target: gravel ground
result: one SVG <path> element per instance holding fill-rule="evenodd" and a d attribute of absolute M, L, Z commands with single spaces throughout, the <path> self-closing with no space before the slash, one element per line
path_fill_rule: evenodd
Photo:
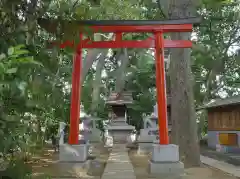
<path fill-rule="evenodd" d="M 104 171 L 105 166 L 108 158 L 109 156 L 109 151 L 102 146 L 99 145 L 94 149 L 92 154 L 95 156 L 94 159 L 89 162 L 90 168 L 90 169 L 74 166 L 74 164 L 65 165 L 60 165 L 58 162 L 58 153 L 54 153 L 53 150 L 46 149 L 43 155 L 34 157 L 31 163 L 31 165 L 33 169 L 33 179 L 47 179 L 49 177 L 52 179 L 60 179 L 58 178 L 64 179 L 68 178 L 89 179 L 100 179 Z M 97 148 L 98 150 L 95 149 Z"/>
<path fill-rule="evenodd" d="M 236 179 L 238 178 L 229 175 L 218 170 L 213 169 L 206 166 L 200 166 L 202 167 L 187 169 L 185 170 L 185 174 L 183 177 L 183 179 Z M 137 150 L 132 150 L 129 152 L 129 156 L 134 168 L 136 179 L 158 179 L 161 177 L 148 174 L 148 161 L 150 156 L 144 155 L 146 156 L 139 156 L 136 151 Z"/>

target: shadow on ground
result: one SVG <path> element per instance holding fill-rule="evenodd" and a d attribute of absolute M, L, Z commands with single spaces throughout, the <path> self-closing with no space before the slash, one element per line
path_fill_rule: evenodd
<path fill-rule="evenodd" d="M 101 146 L 96 146 L 98 147 L 93 150 L 93 155 L 96 157 L 90 157 L 94 160 L 90 160 L 88 165 L 91 167 L 81 167 L 78 165 L 73 163 L 71 164 L 60 164 L 58 161 L 58 153 L 54 153 L 54 151 L 49 149 L 50 148 L 46 148 L 41 156 L 37 156 L 32 159 L 31 163 L 33 170 L 33 179 L 47 179 L 48 177 L 52 179 L 57 179 L 59 178 L 64 179 L 69 178 L 90 179 L 100 179 L 104 171 L 108 157 L 109 157 L 109 151 L 103 147 Z"/>
<path fill-rule="evenodd" d="M 213 169 L 203 165 L 203 166 L 195 168 L 185 169 L 185 173 L 182 179 L 236 179 L 238 178 L 229 175 L 221 171 Z M 161 177 L 154 175 L 156 176 L 148 174 L 148 161 L 150 157 L 150 155 L 139 155 L 137 154 L 137 150 L 130 150 L 129 152 L 129 156 L 134 168 L 135 176 L 136 174 L 136 179 L 158 179 Z"/>
<path fill-rule="evenodd" d="M 214 150 L 210 149 L 206 146 L 201 146 L 201 153 L 204 157 L 205 156 L 218 160 L 223 161 L 230 164 L 237 166 L 239 166 L 240 168 L 240 154 L 223 153 L 218 152 Z"/>

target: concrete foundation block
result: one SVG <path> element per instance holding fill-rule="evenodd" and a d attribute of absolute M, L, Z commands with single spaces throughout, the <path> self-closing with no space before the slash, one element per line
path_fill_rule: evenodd
<path fill-rule="evenodd" d="M 177 145 L 171 144 L 167 145 L 153 144 L 152 153 L 152 157 L 150 161 L 149 162 L 149 172 L 152 174 L 159 174 L 163 178 L 165 177 L 173 179 L 181 178 L 181 177 L 184 173 L 184 167 L 183 163 L 179 161 L 179 148 Z"/>
<path fill-rule="evenodd" d="M 73 145 L 64 144 L 59 146 L 59 158 L 60 162 L 77 162 L 82 163 L 86 161 L 88 156 L 88 151 L 89 145 L 85 144 L 75 145 Z"/>
<path fill-rule="evenodd" d="M 184 174 L 184 164 L 181 162 L 157 162 L 149 161 L 149 170 L 150 174 L 156 174 L 160 176 L 163 178 L 180 179 Z"/>
<path fill-rule="evenodd" d="M 156 162 L 178 162 L 179 160 L 179 147 L 177 145 L 171 144 L 167 145 L 153 144 L 152 151 L 152 157 L 151 161 Z"/>

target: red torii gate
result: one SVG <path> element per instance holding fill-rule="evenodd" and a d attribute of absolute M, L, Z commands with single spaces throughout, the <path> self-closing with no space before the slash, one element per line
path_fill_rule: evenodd
<path fill-rule="evenodd" d="M 167 121 L 167 107 L 166 94 L 165 81 L 164 52 L 164 48 L 192 48 L 192 42 L 188 40 L 165 40 L 162 33 L 173 32 L 192 32 L 193 23 L 199 23 L 199 18 L 189 18 L 187 19 L 159 21 L 150 21 L 144 20 L 140 21 L 126 20 L 115 20 L 85 21 L 75 21 L 79 25 L 80 33 L 80 42 L 77 46 L 76 52 L 73 63 L 72 82 L 71 107 L 70 118 L 70 129 L 69 144 L 76 145 L 79 143 L 78 137 L 79 129 L 80 105 L 81 82 L 82 56 L 82 49 L 85 48 L 155 48 L 155 54 L 156 62 L 155 61 L 156 70 L 157 101 L 158 107 L 158 119 L 160 144 L 165 145 L 169 144 L 168 128 Z M 84 27 L 88 27 L 94 33 L 100 32 L 105 33 L 115 33 L 115 40 L 111 41 L 92 41 L 89 39 L 83 39 Z M 153 33 L 154 36 L 145 40 L 137 41 L 124 41 L 122 38 L 123 33 L 133 33 L 135 32 L 142 32 Z M 69 46 L 74 47 L 74 42 L 68 41 L 59 45 L 62 48 Z"/>

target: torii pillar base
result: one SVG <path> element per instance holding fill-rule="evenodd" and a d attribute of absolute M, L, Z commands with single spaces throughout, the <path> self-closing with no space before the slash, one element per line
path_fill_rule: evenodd
<path fill-rule="evenodd" d="M 177 179 L 183 178 L 182 177 L 184 173 L 184 165 L 183 163 L 179 161 L 179 148 L 177 145 L 171 144 L 166 145 L 162 145 L 155 143 L 153 145 L 152 157 L 150 161 L 149 162 L 149 170 L 150 174 L 155 174 L 160 175 L 162 179 L 166 178 Z"/>
<path fill-rule="evenodd" d="M 63 144 L 59 146 L 59 161 L 62 162 L 68 162 L 85 163 L 87 161 L 88 153 L 88 145 L 86 144 L 71 145 L 67 144 Z"/>

